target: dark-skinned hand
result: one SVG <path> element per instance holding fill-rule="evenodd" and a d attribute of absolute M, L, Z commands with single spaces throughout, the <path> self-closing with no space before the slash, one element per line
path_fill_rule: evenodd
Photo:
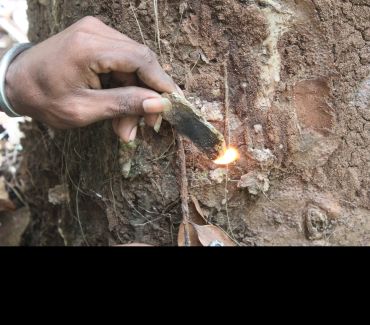
<path fill-rule="evenodd" d="M 179 88 L 160 66 L 153 51 L 106 25 L 98 19 L 91 17 L 85 17 L 58 34 L 21 53 L 10 65 L 6 77 L 6 93 L 9 101 L 17 113 L 28 116 L 60 129 L 85 126 L 100 120 L 111 119 L 114 131 L 123 140 L 127 142 L 135 139 L 139 120 L 142 115 L 149 126 L 154 126 L 162 111 L 171 107 L 169 100 L 160 97 L 162 92 L 182 92 Z M 102 80 L 107 77 L 114 83 L 116 88 L 103 89 Z"/>

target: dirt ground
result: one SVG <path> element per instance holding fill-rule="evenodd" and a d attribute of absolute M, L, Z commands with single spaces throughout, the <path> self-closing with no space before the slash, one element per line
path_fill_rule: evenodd
<path fill-rule="evenodd" d="M 190 214 L 193 221 L 202 214 L 207 223 L 219 226 L 239 245 L 370 245 L 370 4 L 369 0 L 311 0 L 293 1 L 263 0 L 113 1 L 72 0 L 67 1 L 29 0 L 30 40 L 37 42 L 63 29 L 83 16 L 92 15 L 155 50 L 163 66 L 182 88 L 186 95 L 240 152 L 240 159 L 226 168 L 216 165 L 185 140 L 185 147 Z M 56 131 L 34 121 L 23 126 L 26 137 L 22 144 L 26 151 L 20 175 L 30 187 L 24 192 L 32 213 L 30 225 L 23 237 L 24 245 L 114 245 L 136 242 L 158 245 L 176 245 L 178 229 L 182 219 L 178 152 L 173 130 L 166 124 L 158 134 L 143 125 L 140 130 L 135 146 L 124 145 L 114 136 L 109 121 L 78 130 Z"/>

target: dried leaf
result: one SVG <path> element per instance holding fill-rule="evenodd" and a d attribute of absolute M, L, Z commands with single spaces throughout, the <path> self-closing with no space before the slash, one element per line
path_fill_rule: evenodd
<path fill-rule="evenodd" d="M 233 240 L 231 240 L 229 236 L 220 228 L 216 226 L 212 225 L 205 225 L 203 226 L 197 225 L 193 223 L 194 224 L 192 224 L 196 231 L 198 235 L 199 240 L 203 246 L 213 246 L 211 245 L 220 246 L 236 246 L 236 245 Z"/>
<path fill-rule="evenodd" d="M 198 238 L 198 235 L 192 224 L 189 223 L 188 226 L 189 232 L 190 246 L 202 246 L 202 245 Z M 183 223 L 181 223 L 179 228 L 178 239 L 178 246 L 182 247 L 185 246 L 185 224 Z"/>
<path fill-rule="evenodd" d="M 15 211 L 16 209 L 16 207 L 13 202 L 8 199 L 0 199 L 0 212 L 5 211 Z"/>
<path fill-rule="evenodd" d="M 207 218 L 205 216 L 203 211 L 200 206 L 199 202 L 196 197 L 195 197 L 192 195 L 190 196 L 195 208 L 198 213 L 202 218 L 205 222 L 207 222 Z"/>

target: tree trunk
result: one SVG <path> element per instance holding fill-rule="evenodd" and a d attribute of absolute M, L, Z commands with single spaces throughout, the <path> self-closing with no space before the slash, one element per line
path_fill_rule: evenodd
<path fill-rule="evenodd" d="M 227 167 L 216 165 L 188 141 L 184 141 L 187 179 L 189 196 L 179 194 L 186 181 L 181 175 L 176 138 L 169 125 L 164 125 L 158 134 L 142 125 L 135 146 L 122 145 L 114 135 L 109 121 L 78 130 L 56 131 L 34 121 L 24 127 L 27 137 L 24 141 L 25 155 L 22 172 L 25 180 L 29 185 L 26 195 L 32 210 L 32 222 L 24 237 L 24 245 L 114 245 L 137 242 L 155 245 L 177 245 L 177 232 L 183 216 L 182 206 L 188 205 L 192 220 L 198 214 L 191 198 L 195 199 L 208 222 L 221 227 L 240 245 L 370 245 L 370 68 L 370 0 L 284 0 L 182 0 L 121 0 L 94 1 L 90 0 L 29 0 L 30 38 L 36 43 L 62 30 L 83 16 L 92 15 L 156 51 L 163 67 L 184 90 L 186 95 L 225 136 L 229 143 L 240 151 L 240 159 Z"/>

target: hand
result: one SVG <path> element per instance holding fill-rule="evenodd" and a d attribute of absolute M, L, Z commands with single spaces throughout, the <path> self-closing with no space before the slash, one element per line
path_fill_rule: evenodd
<path fill-rule="evenodd" d="M 126 142 L 135 139 L 139 117 L 144 116 L 147 125 L 154 126 L 159 116 L 158 114 L 171 105 L 169 101 L 161 97 L 158 92 L 182 92 L 172 79 L 163 71 L 154 54 L 149 48 L 136 42 L 93 17 L 85 17 L 62 32 L 23 52 L 10 64 L 6 77 L 6 91 L 8 99 L 17 113 L 32 117 L 56 128 L 82 127 L 100 120 L 112 118 L 113 130 Z M 102 80 L 107 78 L 118 88 L 102 89 Z"/>

